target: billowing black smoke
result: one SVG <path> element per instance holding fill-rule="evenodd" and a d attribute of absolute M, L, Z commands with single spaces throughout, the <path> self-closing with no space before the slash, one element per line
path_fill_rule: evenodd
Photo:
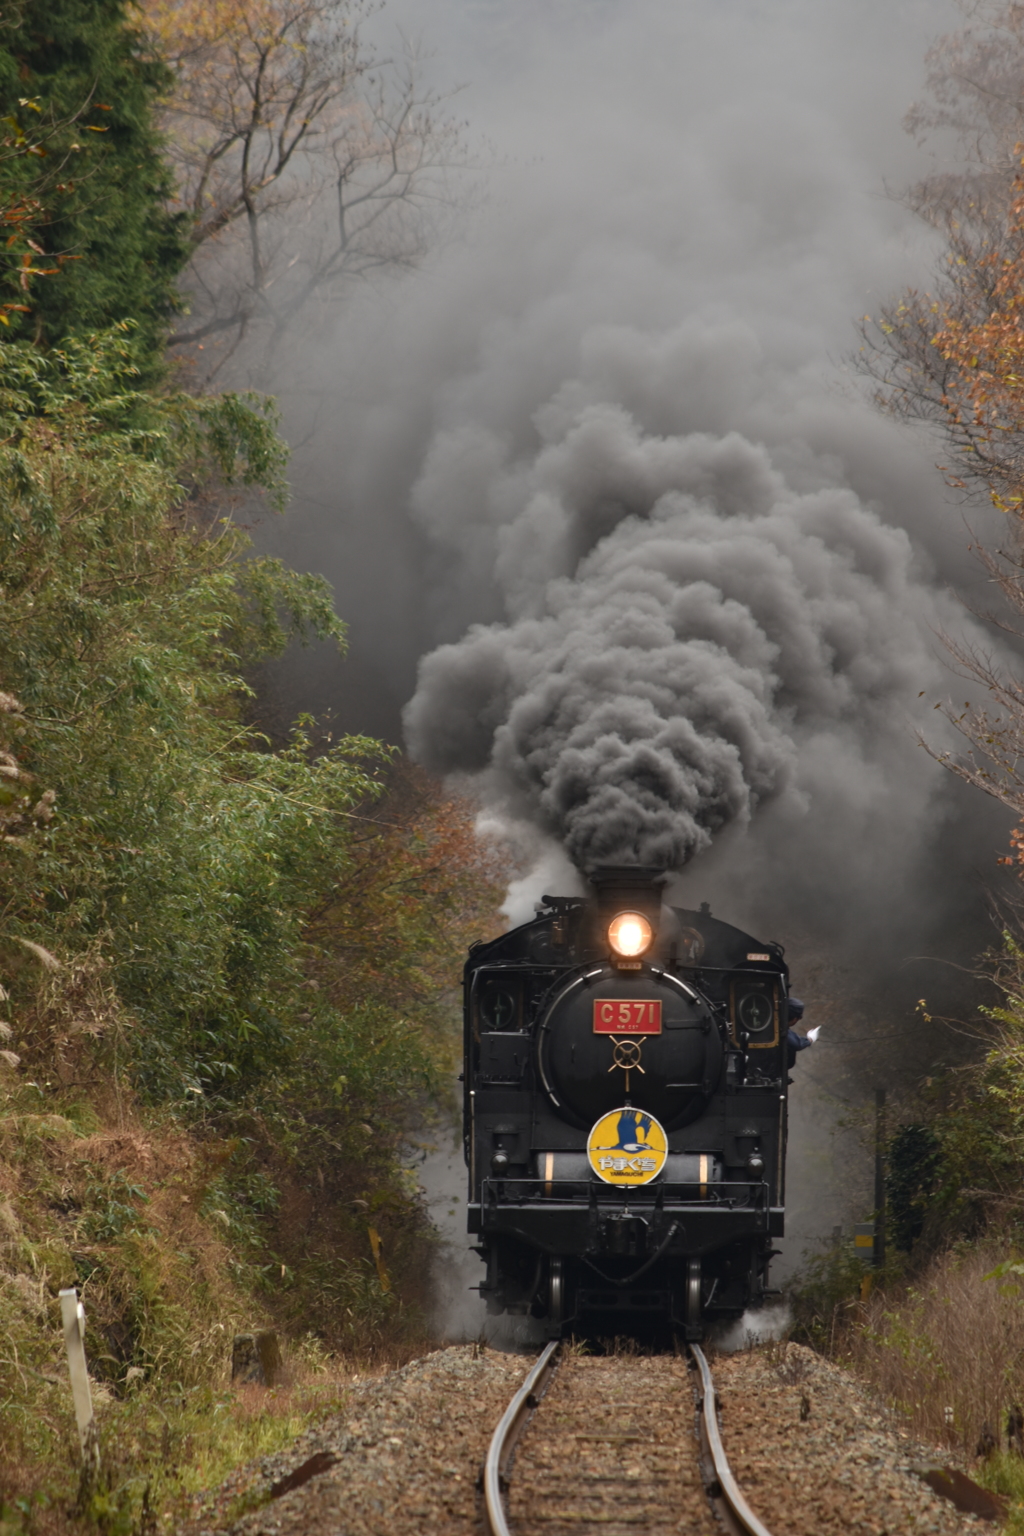
<path fill-rule="evenodd" d="M 877 414 L 841 360 L 855 341 L 855 318 L 930 270 L 932 237 L 881 190 L 921 173 L 899 119 L 916 92 L 942 2 L 824 7 L 809 0 L 723 5 L 717 0 L 564 0 L 439 0 L 430 9 L 439 73 L 474 80 L 465 108 L 506 157 L 489 172 L 490 201 L 405 284 L 363 292 L 347 311 L 340 340 L 309 356 L 310 444 L 295 464 L 303 511 L 282 536 L 281 552 L 330 576 L 351 629 L 350 660 L 311 699 L 308 661 L 286 706 L 331 706 L 341 727 L 397 737 L 402 704 L 411 749 L 437 770 L 469 776 L 483 804 L 524 849 L 509 917 L 526 917 L 540 892 L 572 889 L 575 865 L 633 858 L 681 866 L 684 899 L 708 899 L 754 931 L 792 938 L 806 923 L 840 955 L 946 953 L 933 934 L 952 922 L 965 964 L 987 938 L 982 891 L 1006 832 L 917 743 L 952 744 L 934 704 L 962 686 L 945 668 L 940 631 L 970 636 L 973 622 L 956 597 L 978 581 L 965 527 L 933 466 L 940 449 Z"/>
<path fill-rule="evenodd" d="M 799 0 L 744 6 L 571 0 L 559 7 L 437 0 L 438 64 L 477 82 L 466 103 L 509 160 L 490 172 L 491 199 L 468 229 L 401 289 L 364 295 L 347 313 L 342 345 L 312 361 L 340 402 L 303 469 L 310 561 L 335 580 L 353 642 L 336 703 L 343 726 L 395 735 L 401 701 L 410 748 L 434 769 L 470 775 L 483 803 L 508 823 L 535 829 L 547 865 L 563 847 L 574 864 L 635 858 L 691 868 L 714 899 L 736 901 L 718 874 L 738 870 L 750 922 L 767 908 L 780 928 L 831 899 L 839 910 L 903 916 L 933 903 L 935 850 L 961 872 L 979 838 L 950 845 L 951 787 L 915 738 L 947 745 L 934 703 L 951 688 L 936 631 L 970 629 L 953 596 L 973 580 L 965 532 L 931 465 L 932 447 L 880 418 L 835 363 L 855 341 L 854 317 L 928 269 L 927 237 L 914 255 L 911 216 L 880 195 L 884 178 L 908 180 L 918 170 L 898 119 L 919 88 L 923 52 L 941 18 L 931 4 L 893 13 L 878 0 L 857 15 Z M 889 30 L 881 59 L 867 18 Z"/>
<path fill-rule="evenodd" d="M 959 22 L 954 0 L 859 0 L 858 5 L 782 0 L 389 0 L 384 13 L 429 33 L 438 85 L 471 82 L 461 101 L 473 128 L 495 145 L 488 200 L 466 229 L 398 288 L 369 287 L 348 307 L 341 333 L 308 358 L 311 419 L 295 423 L 300 514 L 280 536 L 279 552 L 330 575 L 352 634 L 346 667 L 315 681 L 306 656 L 287 682 L 287 707 L 332 705 L 343 728 L 396 736 L 403 702 L 411 748 L 436 769 L 469 777 L 483 804 L 524 849 L 506 910 L 514 922 L 530 917 L 536 897 L 580 888 L 573 864 L 638 860 L 684 866 L 673 894 L 787 945 L 796 987 L 824 1034 L 798 1066 L 790 1156 L 792 1231 L 809 1234 L 844 1217 L 852 1174 L 845 1154 L 830 1169 L 834 1095 L 854 1103 L 901 1072 L 908 1083 L 962 1047 L 961 1037 L 915 1021 L 915 1001 L 927 995 L 930 1013 L 969 1016 L 977 998 L 949 994 L 991 936 L 983 897 L 1006 826 L 916 744 L 948 745 L 935 703 L 961 687 L 944 666 L 940 631 L 971 632 L 957 595 L 977 582 L 964 525 L 933 467 L 942 450 L 877 415 L 840 363 L 856 342 L 855 319 L 910 282 L 924 287 L 937 249 L 882 187 L 906 184 L 928 168 L 899 127 L 935 33 Z M 867 1168 L 858 1219 L 873 1205 Z M 954 957 L 963 971 L 921 960 Z"/>
<path fill-rule="evenodd" d="M 940 681 L 932 631 L 943 619 L 941 598 L 914 577 L 910 542 L 904 532 L 886 524 L 847 487 L 824 484 L 795 490 L 774 465 L 768 450 L 736 432 L 658 437 L 645 432 L 622 406 L 609 402 L 549 413 L 551 437 L 519 480 L 520 500 L 493 540 L 494 576 L 503 593 L 511 622 L 474 626 L 464 638 L 425 657 L 405 722 L 411 749 L 430 769 L 474 774 L 485 798 L 515 819 L 532 820 L 563 844 L 577 867 L 632 860 L 679 869 L 728 825 L 743 825 L 772 801 L 829 838 L 816 813 L 822 793 L 828 818 L 846 787 L 858 803 L 868 793 L 883 824 L 906 792 L 909 775 L 920 798 L 930 774 L 909 728 L 917 695 Z M 437 461 L 429 473 L 429 497 L 437 504 L 446 494 Z M 845 843 L 846 816 L 830 836 Z"/>

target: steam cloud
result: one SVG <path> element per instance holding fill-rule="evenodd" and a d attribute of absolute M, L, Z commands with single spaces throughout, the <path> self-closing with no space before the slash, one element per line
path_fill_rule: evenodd
<path fill-rule="evenodd" d="M 469 241 L 449 243 L 399 287 L 368 289 L 350 303 L 339 340 L 307 358 L 309 390 L 322 389 L 321 429 L 296 461 L 300 510 L 277 549 L 330 575 L 351 631 L 350 659 L 325 692 L 345 727 L 397 738 L 402 703 L 410 747 L 436 770 L 470 776 L 495 825 L 520 832 L 533 865 L 512 882 L 506 912 L 521 922 L 541 893 L 580 889 L 571 862 L 638 857 L 686 865 L 673 895 L 786 945 L 798 988 L 824 1037 L 802 1060 L 793 1104 L 787 1246 L 846 1216 L 855 1158 L 834 1152 L 813 1081 L 858 1103 L 877 1073 L 911 1082 L 958 1046 L 947 1033 L 914 1025 L 914 1001 L 942 985 L 943 1012 L 967 1017 L 976 1000 L 949 997 L 953 973 L 906 957 L 940 953 L 970 964 L 991 937 L 976 874 L 1005 839 L 1005 815 L 961 790 L 916 744 L 916 731 L 945 746 L 934 702 L 951 688 L 936 631 L 969 629 L 955 592 L 978 596 L 963 523 L 945 500 L 930 445 L 876 414 L 835 364 L 856 342 L 852 320 L 930 269 L 929 238 L 881 187 L 905 185 L 929 168 L 900 128 L 934 35 L 960 23 L 953 0 L 860 0 L 855 6 L 804 0 L 430 0 L 388 0 L 384 17 L 427 32 L 440 87 L 472 81 L 459 106 L 499 153 Z M 869 1167 L 853 1205 L 873 1205 Z M 484 1320 L 467 1310 L 468 1337 Z"/>
<path fill-rule="evenodd" d="M 932 236 L 880 188 L 906 184 L 927 167 L 899 123 L 922 81 L 925 48 L 959 14 L 950 0 L 826 7 L 809 0 L 559 0 L 433 0 L 427 24 L 419 0 L 387 0 L 388 22 L 427 26 L 440 88 L 467 78 L 466 117 L 498 150 L 485 207 L 408 280 L 353 296 L 338 341 L 308 355 L 311 419 L 293 422 L 300 511 L 275 547 L 333 580 L 352 641 L 343 670 L 320 685 L 303 657 L 303 706 L 333 708 L 342 727 L 398 738 L 403 704 L 408 745 L 435 770 L 470 777 L 489 813 L 526 845 L 537 875 L 514 887 L 509 916 L 527 917 L 540 891 L 573 889 L 574 865 L 627 856 L 685 866 L 681 898 L 708 899 L 753 930 L 790 933 L 805 920 L 847 955 L 873 942 L 895 955 L 926 952 L 937 924 L 954 922 L 965 954 L 988 941 L 981 902 L 964 928 L 964 889 L 1005 837 L 998 810 L 962 794 L 915 741 L 949 744 L 934 705 L 952 687 L 937 632 L 971 633 L 957 595 L 980 596 L 963 524 L 934 471 L 935 447 L 876 413 L 836 362 L 857 343 L 853 320 L 929 270 Z"/>
<path fill-rule="evenodd" d="M 726 825 L 747 823 L 760 805 L 783 799 L 796 814 L 807 808 L 821 760 L 842 757 L 851 780 L 876 777 L 880 759 L 914 753 L 907 726 L 910 701 L 938 678 L 927 629 L 938 617 L 931 594 L 913 578 L 911 543 L 903 531 L 886 525 L 847 488 L 827 485 L 797 492 L 773 465 L 768 450 L 735 432 L 657 437 L 647 434 L 621 405 L 608 401 L 567 410 L 557 403 L 539 418 L 548 440 L 521 481 L 521 504 L 496 532 L 493 571 L 514 620 L 480 627 L 425 658 L 405 722 L 411 750 L 431 769 L 476 774 L 486 796 L 560 840 L 577 866 L 633 860 L 679 869 Z M 420 515 L 441 514 L 454 494 L 441 466 L 458 481 L 466 445 L 440 441 L 417 492 Z M 609 341 L 624 371 L 643 373 L 646 338 L 622 331 Z"/>
<path fill-rule="evenodd" d="M 920 85 L 924 49 L 954 8 L 822 7 L 803 0 L 748 4 L 500 4 L 435 0 L 429 33 L 451 75 L 477 81 L 466 111 L 512 160 L 491 171 L 492 198 L 465 244 L 450 244 L 401 288 L 353 302 L 326 377 L 344 405 L 302 469 L 313 563 L 334 579 L 353 642 L 341 688 L 363 689 L 342 721 L 394 736 L 401 700 L 408 746 L 431 769 L 469 776 L 489 809 L 542 835 L 535 853 L 548 870 L 557 844 L 577 866 L 624 857 L 700 869 L 704 893 L 733 902 L 718 876 L 729 860 L 778 907 L 778 871 L 784 858 L 786 907 L 819 914 L 823 901 L 905 913 L 929 876 L 940 828 L 950 862 L 973 860 L 977 837 L 952 850 L 953 786 L 916 743 L 916 730 L 945 745 L 934 702 L 950 688 L 936 631 L 968 628 L 955 597 L 974 581 L 961 522 L 944 501 L 929 447 L 876 415 L 834 363 L 855 341 L 852 319 L 928 268 L 928 236 L 878 190 L 920 172 L 898 120 Z M 418 14 L 412 0 L 388 0 L 393 20 Z M 752 924 L 766 905 L 752 896 L 745 913 Z M 881 57 L 871 35 L 881 25 L 889 42 Z"/>

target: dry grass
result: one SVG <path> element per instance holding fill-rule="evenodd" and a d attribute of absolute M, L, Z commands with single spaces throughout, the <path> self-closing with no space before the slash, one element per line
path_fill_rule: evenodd
<path fill-rule="evenodd" d="M 343 1409 L 351 1384 L 374 1372 L 323 1354 L 311 1339 L 291 1349 L 285 1384 L 270 1390 L 256 1386 L 196 1388 L 176 1396 L 147 1388 L 120 1402 L 101 1392 L 96 1405 L 102 1461 L 99 1478 L 82 1488 L 69 1402 L 58 1405 L 66 1431 L 60 1453 L 45 1465 L 23 1461 L 0 1469 L 0 1536 L 82 1536 L 89 1531 L 105 1536 L 156 1536 L 162 1532 L 182 1532 L 196 1522 L 229 1520 L 252 1504 L 245 1467 L 286 1447 L 307 1427 Z M 228 1493 L 222 1497 L 217 1490 L 225 1479 L 232 1479 Z"/>
<path fill-rule="evenodd" d="M 940 1255 L 916 1281 L 874 1294 L 860 1311 L 860 1320 L 846 1331 L 839 1353 L 899 1412 L 913 1431 L 927 1441 L 947 1446 L 966 1459 L 973 1459 L 985 1430 L 1005 1444 L 1006 1415 L 1014 1404 L 1024 1404 L 1024 1294 L 1017 1284 L 985 1278 L 1006 1256 L 1006 1248 L 993 1243 Z"/>
<path fill-rule="evenodd" d="M 330 1351 L 291 1320 L 300 1286 L 267 1285 L 252 1247 L 241 1241 L 220 1208 L 220 1183 L 237 1142 L 194 1138 L 170 1117 L 142 1110 L 127 1093 L 103 1092 L 4 1071 L 0 1073 L 0 1484 L 0 1536 L 85 1536 L 147 1536 L 183 1529 L 197 1491 L 218 1485 L 236 1466 L 279 1449 L 314 1421 L 339 1408 L 353 1377 L 401 1363 L 424 1344 L 414 1328 L 403 1329 L 397 1303 L 377 1330 L 358 1295 L 344 1298 L 353 1312 L 350 1333 L 367 1323 L 357 1347 Z M 61 1330 L 58 1290 L 77 1285 L 88 1313 L 86 1339 L 103 1460 L 101 1484 L 79 1489 L 79 1456 Z M 277 1389 L 231 1388 L 230 1359 L 233 1333 L 269 1326 L 281 1329 L 288 1375 Z M 380 1293 L 371 1259 L 350 1259 L 338 1241 L 320 1256 L 323 1266 L 370 1276 L 369 1289 Z"/>

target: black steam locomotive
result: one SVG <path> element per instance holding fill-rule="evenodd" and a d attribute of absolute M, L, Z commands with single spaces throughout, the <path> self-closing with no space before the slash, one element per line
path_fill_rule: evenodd
<path fill-rule="evenodd" d="M 673 1328 L 698 1339 L 707 1320 L 733 1318 L 764 1298 L 773 1240 L 783 1233 L 787 1095 L 788 970 L 781 949 L 713 918 L 706 904 L 695 912 L 662 904 L 660 871 L 606 866 L 592 873 L 593 899 L 544 897 L 534 920 L 472 950 L 465 969 L 465 1144 L 469 1173 L 468 1228 L 487 1267 L 481 1290 L 491 1312 L 528 1313 L 545 1320 L 552 1336 L 577 1327 L 615 1333 L 648 1325 Z"/>

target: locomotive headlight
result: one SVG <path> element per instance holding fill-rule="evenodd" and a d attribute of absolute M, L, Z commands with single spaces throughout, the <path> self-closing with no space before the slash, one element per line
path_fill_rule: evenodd
<path fill-rule="evenodd" d="M 649 948 L 653 937 L 653 932 L 650 922 L 641 914 L 634 912 L 618 913 L 608 928 L 608 941 L 614 953 L 624 958 L 640 956 Z"/>

